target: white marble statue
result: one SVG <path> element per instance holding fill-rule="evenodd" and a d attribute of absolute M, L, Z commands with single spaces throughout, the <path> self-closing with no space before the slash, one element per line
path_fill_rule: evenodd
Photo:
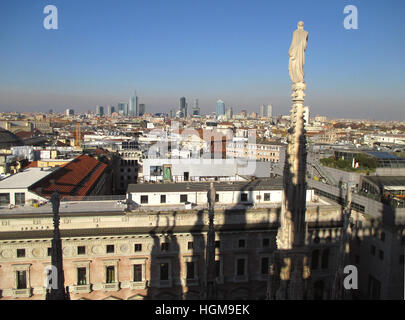
<path fill-rule="evenodd" d="M 298 28 L 294 31 L 293 36 L 292 42 L 289 51 L 289 58 L 290 56 L 289 65 L 289 72 L 292 83 L 304 83 L 304 73 L 305 55 L 305 51 L 307 46 L 308 36 L 308 32 L 304 30 L 304 24 L 301 20 L 298 24 Z"/>

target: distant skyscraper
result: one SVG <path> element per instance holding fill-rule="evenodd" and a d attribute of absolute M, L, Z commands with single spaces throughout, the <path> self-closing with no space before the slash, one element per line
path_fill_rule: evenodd
<path fill-rule="evenodd" d="M 96 108 L 96 115 L 101 116 L 105 115 L 104 114 L 104 107 L 102 106 L 97 105 Z"/>
<path fill-rule="evenodd" d="M 115 107 L 116 106 L 111 106 L 110 113 L 111 111 L 111 114 L 115 112 L 116 112 Z"/>
<path fill-rule="evenodd" d="M 121 115 L 127 115 L 128 113 L 128 104 L 124 103 L 118 103 L 117 106 L 117 110 L 118 108 L 117 112 Z"/>
<path fill-rule="evenodd" d="M 66 109 L 66 116 L 73 116 L 74 114 L 74 110 L 72 109 Z"/>
<path fill-rule="evenodd" d="M 228 108 L 226 111 L 226 116 L 228 120 L 232 119 L 233 117 L 233 110 L 232 108 Z"/>
<path fill-rule="evenodd" d="M 139 116 L 139 109 L 138 102 L 138 98 L 135 90 L 134 95 L 135 96 L 130 97 L 129 101 L 128 110 L 128 115 L 131 116 Z"/>
<path fill-rule="evenodd" d="M 198 99 L 195 99 L 195 105 L 193 109 L 192 110 L 192 116 L 199 116 L 200 114 L 200 109 L 198 103 Z"/>
<path fill-rule="evenodd" d="M 181 97 L 180 100 L 180 110 L 182 113 L 184 118 L 188 117 L 187 116 L 187 106 L 186 99 L 185 97 Z"/>
<path fill-rule="evenodd" d="M 113 109 L 114 111 L 114 106 L 108 105 L 107 108 L 107 115 L 110 116 L 112 116 L 110 115 L 114 112 Z"/>
<path fill-rule="evenodd" d="M 170 118 L 175 118 L 176 116 L 176 109 L 171 109 L 170 112 Z"/>
<path fill-rule="evenodd" d="M 217 118 L 222 115 L 225 115 L 225 104 L 222 100 L 218 100 L 217 103 L 216 110 L 216 114 Z"/>
<path fill-rule="evenodd" d="M 263 118 L 265 117 L 265 105 L 261 105 L 260 108 L 260 117 Z"/>
<path fill-rule="evenodd" d="M 146 112 L 146 109 L 145 104 L 139 104 L 139 116 L 143 116 Z"/>
<path fill-rule="evenodd" d="M 272 118 L 272 105 L 270 104 L 268 105 L 267 106 L 267 116 L 268 118 Z"/>
<path fill-rule="evenodd" d="M 246 110 L 242 110 L 241 112 L 241 116 L 245 118 L 247 117 L 247 111 Z"/>

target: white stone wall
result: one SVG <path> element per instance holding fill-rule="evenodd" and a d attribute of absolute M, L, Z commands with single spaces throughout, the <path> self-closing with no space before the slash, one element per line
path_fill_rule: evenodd
<path fill-rule="evenodd" d="M 143 206 L 175 205 L 181 205 L 180 199 L 180 195 L 187 194 L 187 201 L 197 205 L 202 205 L 207 204 L 207 191 L 189 192 L 183 191 L 185 192 L 158 192 L 154 193 L 150 192 L 138 193 L 131 193 L 130 198 L 135 204 Z M 245 202 L 259 205 L 260 204 L 281 203 L 283 190 L 261 190 L 259 191 L 217 191 L 219 198 L 218 205 L 225 204 L 236 204 L 241 203 L 241 194 L 246 192 L 248 201 Z M 307 190 L 307 201 L 309 202 L 313 200 L 314 194 L 314 190 Z M 142 204 L 141 199 L 142 195 L 148 196 L 148 203 Z M 270 193 L 270 201 L 264 201 L 264 197 L 266 193 Z M 160 201 L 162 195 L 166 195 L 166 203 L 162 204 Z"/>

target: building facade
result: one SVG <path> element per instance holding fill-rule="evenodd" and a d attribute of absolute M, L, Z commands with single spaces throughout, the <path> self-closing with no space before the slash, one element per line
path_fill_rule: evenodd
<path fill-rule="evenodd" d="M 207 209 L 206 192 L 201 189 L 201 202 L 197 202 L 198 206 L 188 209 L 177 202 L 170 205 L 160 203 L 163 193 L 156 195 L 154 190 L 148 190 L 148 185 L 131 187 L 127 196 L 134 203 L 150 191 L 151 198 L 157 196 L 159 205 L 151 204 L 127 209 L 116 201 L 102 201 L 91 203 L 81 210 L 72 213 L 72 209 L 86 204 L 61 203 L 61 231 L 65 285 L 71 300 L 88 299 L 155 299 L 203 299 L 206 292 L 206 262 L 208 213 Z M 268 275 L 272 254 L 276 247 L 276 237 L 280 202 L 275 193 L 281 192 L 279 183 L 265 182 L 258 185 L 253 181 L 244 184 L 239 191 L 253 192 L 255 201 L 259 200 L 258 193 L 263 192 L 262 207 L 253 207 L 242 202 L 229 204 L 227 190 L 222 190 L 226 183 L 215 184 L 218 195 L 215 213 L 215 269 L 216 274 L 215 291 L 218 299 L 265 299 L 268 288 Z M 16 219 L 13 215 L 0 213 L 1 224 L 0 229 L 0 299 L 45 299 L 45 269 L 51 262 L 52 217 L 38 210 L 37 214 L 21 215 Z M 322 253 L 322 260 L 314 261 L 313 281 L 325 281 L 325 298 L 328 297 L 336 256 L 336 244 L 327 240 L 328 235 L 339 236 L 340 206 L 320 199 L 308 200 L 307 222 L 308 226 L 307 241 Z M 317 233 L 324 235 L 314 243 Z M 320 213 L 322 217 L 322 225 L 317 217 Z M 189 184 L 182 184 L 185 192 Z M 169 192 L 165 191 L 169 202 Z M 269 200 L 265 193 L 271 194 Z"/>

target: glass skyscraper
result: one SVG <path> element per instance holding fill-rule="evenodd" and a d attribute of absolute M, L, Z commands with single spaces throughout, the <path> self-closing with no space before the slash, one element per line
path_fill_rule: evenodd
<path fill-rule="evenodd" d="M 222 115 L 225 115 L 225 104 L 222 100 L 218 100 L 217 103 L 216 110 L 216 114 L 217 118 Z"/>
<path fill-rule="evenodd" d="M 121 115 L 127 115 L 128 113 L 128 104 L 126 103 L 118 103 L 117 105 L 118 113 Z"/>
<path fill-rule="evenodd" d="M 180 100 L 180 110 L 182 113 L 184 118 L 188 117 L 187 116 L 187 106 L 186 99 L 185 97 L 181 97 Z"/>
<path fill-rule="evenodd" d="M 101 116 L 105 115 L 104 114 L 104 107 L 102 106 L 97 105 L 96 108 L 96 115 Z"/>
<path fill-rule="evenodd" d="M 131 116 L 139 116 L 139 109 L 138 102 L 138 98 L 135 90 L 134 95 L 135 96 L 130 97 L 129 101 L 128 110 L 128 115 Z"/>
<path fill-rule="evenodd" d="M 146 109 L 145 104 L 139 104 L 139 116 L 143 116 L 146 112 Z"/>

